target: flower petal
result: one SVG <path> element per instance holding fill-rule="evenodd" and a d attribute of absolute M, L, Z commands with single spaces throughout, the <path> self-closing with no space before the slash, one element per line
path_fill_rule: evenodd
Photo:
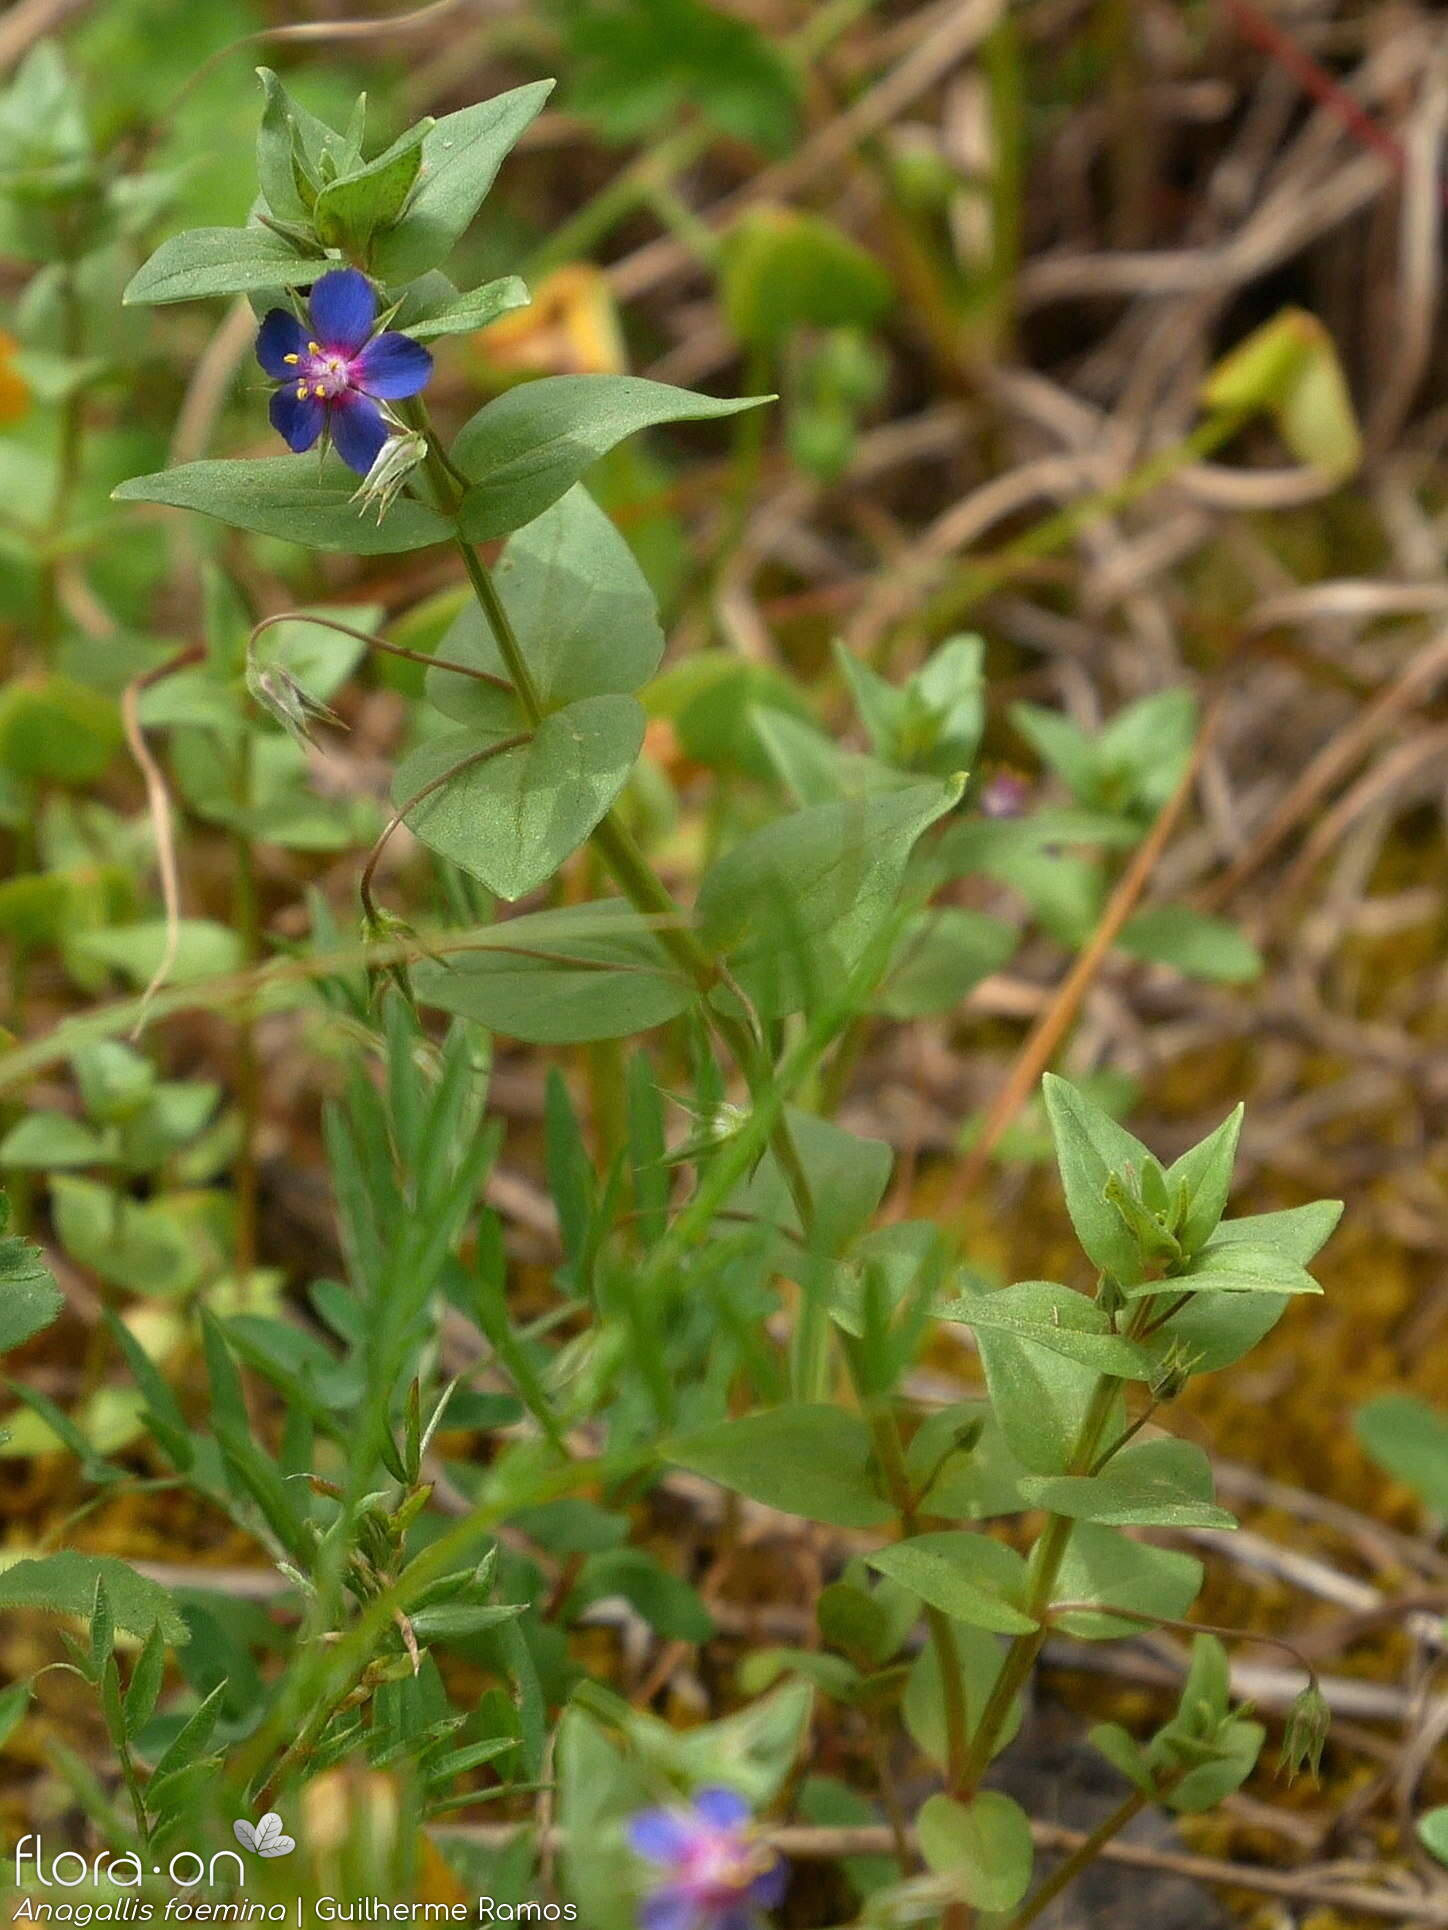
<path fill-rule="evenodd" d="M 760 1909 L 771 1909 L 781 1901 L 788 1887 L 789 1869 L 784 1859 L 777 1857 L 770 1867 L 759 1874 L 750 1884 L 747 1893 L 751 1904 Z"/>
<path fill-rule="evenodd" d="M 696 1794 L 695 1805 L 698 1814 L 712 1827 L 718 1829 L 736 1829 L 750 1819 L 751 1813 L 748 1803 L 735 1791 L 725 1787 L 715 1786 L 702 1789 Z"/>
<path fill-rule="evenodd" d="M 426 384 L 432 374 L 433 360 L 429 351 L 404 333 L 389 330 L 369 342 L 354 359 L 351 372 L 354 383 L 367 394 L 386 399 L 402 399 L 418 393 Z"/>
<path fill-rule="evenodd" d="M 257 360 L 268 375 L 279 381 L 296 380 L 296 365 L 287 363 L 285 359 L 288 355 L 298 356 L 306 351 L 307 333 L 300 321 L 288 311 L 274 307 L 268 312 L 260 326 L 255 345 Z"/>
<path fill-rule="evenodd" d="M 644 1897 L 639 1907 L 639 1922 L 642 1930 L 696 1930 L 706 1919 L 707 1914 L 692 1890 L 684 1885 L 670 1885 Z"/>
<path fill-rule="evenodd" d="M 308 310 L 314 337 L 325 351 L 334 351 L 350 357 L 356 355 L 367 341 L 376 320 L 377 300 L 375 290 L 366 276 L 353 268 L 328 272 L 312 286 Z"/>
<path fill-rule="evenodd" d="M 629 1819 L 626 1830 L 627 1841 L 635 1853 L 655 1863 L 668 1864 L 682 1861 L 694 1845 L 698 1832 L 691 1818 L 682 1812 L 666 1809 L 653 1809 L 640 1812 Z"/>
<path fill-rule="evenodd" d="M 360 475 L 366 475 L 387 439 L 388 429 L 375 403 L 356 390 L 345 392 L 332 400 L 329 407 L 329 430 L 338 455 L 346 465 Z"/>
<path fill-rule="evenodd" d="M 294 452 L 301 453 L 314 446 L 323 427 L 325 411 L 321 402 L 313 396 L 302 398 L 297 395 L 295 387 L 287 386 L 273 393 L 269 407 L 269 415 L 272 425 L 283 437 Z"/>

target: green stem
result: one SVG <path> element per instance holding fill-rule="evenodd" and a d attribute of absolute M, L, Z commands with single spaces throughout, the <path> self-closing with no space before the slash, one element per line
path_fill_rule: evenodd
<path fill-rule="evenodd" d="M 977 1726 L 956 1792 L 973 1792 L 992 1759 L 999 1736 L 1016 1697 L 1028 1679 L 1047 1637 L 1045 1618 L 1074 1525 L 1073 1518 L 1052 1514 L 1031 1555 L 1031 1584 L 1024 1610 L 1039 1626 L 1014 1638 Z M 1098 1380 L 1066 1473 L 1088 1473 L 1097 1460 L 1103 1432 L 1122 1381 L 1105 1375 Z"/>
<path fill-rule="evenodd" d="M 953 584 L 926 601 L 910 621 L 932 629 L 961 621 L 981 600 L 1020 573 L 1028 565 L 1060 551 L 1094 522 L 1143 498 L 1178 471 L 1207 456 L 1231 438 L 1242 426 L 1249 411 L 1231 408 L 1211 416 L 1179 442 L 1153 454 L 1116 485 L 1076 501 L 1048 517 L 993 554 L 963 566 Z"/>
<path fill-rule="evenodd" d="M 713 996 L 723 980 L 718 964 L 690 928 L 680 908 L 647 861 L 622 821 L 610 810 L 593 830 L 591 841 L 622 890 L 640 914 L 657 922 L 659 941 L 694 984 L 710 1021 L 738 1064 L 756 1105 L 772 1079 L 770 1068 L 746 1021 L 716 1005 Z M 520 642 L 491 573 L 474 546 L 459 533 L 457 546 L 472 588 L 491 629 L 518 704 L 529 726 L 536 729 L 544 719 L 543 703 Z M 421 405 L 411 404 L 409 418 L 427 438 L 429 478 L 441 507 L 454 519 L 461 499 L 459 483 Z M 813 1219 L 813 1204 L 807 1180 L 782 1115 L 777 1121 L 775 1151 L 806 1228 Z"/>
<path fill-rule="evenodd" d="M 60 633 L 59 582 L 63 539 L 69 523 L 72 498 L 80 478 L 84 425 L 84 387 L 77 383 L 68 390 L 61 407 L 55 486 L 45 532 L 37 628 L 42 643 L 54 644 Z M 62 353 L 73 361 L 81 356 L 84 345 L 84 311 L 76 284 L 74 266 L 63 246 L 60 289 Z"/>
<path fill-rule="evenodd" d="M 896 1417 L 888 1405 L 869 1395 L 866 1368 L 859 1341 L 849 1341 L 845 1351 L 852 1382 L 866 1412 L 877 1463 L 899 1518 L 902 1538 L 907 1539 L 919 1532 L 917 1502 L 907 1468 Z M 962 1666 L 953 1626 L 948 1616 L 935 1607 L 925 1606 L 924 1617 L 939 1676 L 947 1746 L 946 1774 L 951 1788 L 958 1787 L 965 1776 L 970 1744 L 969 1717 Z"/>
<path fill-rule="evenodd" d="M 1071 1882 L 1095 1861 L 1105 1846 L 1125 1828 L 1147 1805 L 1149 1798 L 1138 1790 L 1134 1791 L 1087 1836 L 1004 1926 L 1002 1930 L 1025 1930 Z"/>

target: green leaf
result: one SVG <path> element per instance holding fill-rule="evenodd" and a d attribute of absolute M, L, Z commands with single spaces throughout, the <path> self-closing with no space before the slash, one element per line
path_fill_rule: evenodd
<path fill-rule="evenodd" d="M 557 503 L 508 539 L 494 579 L 545 709 L 551 711 L 582 698 L 634 691 L 654 674 L 665 648 L 652 591 L 621 534 L 582 486 L 573 486 Z M 441 712 L 460 723 L 493 729 L 499 718 L 499 692 L 475 679 L 434 667 L 427 675 L 427 695 Z M 440 643 L 437 655 L 501 676 L 507 671 L 491 629 L 477 603 L 467 603 Z"/>
<path fill-rule="evenodd" d="M 173 935 L 161 918 L 79 935 L 70 942 L 69 954 L 115 969 L 141 989 L 150 984 L 172 945 Z M 171 985 L 195 981 L 236 971 L 244 961 L 241 940 L 231 928 L 211 920 L 181 919 L 174 931 L 174 950 L 164 982 Z"/>
<path fill-rule="evenodd" d="M 893 303 L 893 282 L 881 264 L 847 235 L 817 214 L 786 207 L 760 207 L 749 211 L 725 234 L 720 253 L 722 297 L 726 320 L 739 342 L 757 350 L 776 351 L 797 329 L 873 325 Z"/>
<path fill-rule="evenodd" d="M 1112 1175 L 1138 1171 L 1149 1156 L 1147 1148 L 1068 1082 L 1048 1072 L 1041 1084 L 1068 1209 L 1080 1244 L 1097 1267 L 1127 1285 L 1141 1278 L 1141 1259 L 1136 1240 L 1116 1207 L 1106 1197 L 1106 1185 Z"/>
<path fill-rule="evenodd" d="M 1074 1519 L 1113 1525 L 1153 1525 L 1231 1529 L 1238 1525 L 1232 1514 L 1212 1504 L 1213 1485 L 1210 1464 L 1202 1450 L 1184 1441 L 1165 1439 L 1130 1443 L 1097 1475 L 1023 1478 L 1020 1485 L 1023 1496 L 1031 1504 Z"/>
<path fill-rule="evenodd" d="M 5 1747 L 23 1719 L 27 1711 L 31 1694 L 31 1684 L 28 1679 L 16 1682 L 0 1693 L 0 1750 Z"/>
<path fill-rule="evenodd" d="M 1404 1394 L 1385 1394 L 1370 1401 L 1357 1411 L 1354 1424 L 1359 1440 L 1369 1456 L 1395 1478 L 1413 1488 L 1430 1510 L 1439 1515 L 1448 1514 L 1448 1420 L 1417 1398 Z"/>
<path fill-rule="evenodd" d="M 1064 1355 L 1059 1344 L 1048 1346 L 1004 1329 L 983 1325 L 976 1329 L 977 1346 L 985 1368 L 992 1404 L 1011 1451 L 1026 1468 L 1037 1474 L 1060 1475 L 1068 1471 L 1100 1377 L 1098 1369 Z"/>
<path fill-rule="evenodd" d="M 109 1599 L 105 1578 L 102 1574 L 96 1579 L 90 1622 L 90 1664 L 93 1677 L 100 1678 L 105 1662 L 111 1658 L 114 1649 L 116 1626 Z"/>
<path fill-rule="evenodd" d="M 56 1112 L 34 1112 L 21 1119 L 0 1142 L 0 1164 L 12 1167 L 39 1169 L 92 1165 L 105 1156 L 105 1141 L 87 1125 L 65 1114 Z"/>
<path fill-rule="evenodd" d="M 1078 1522 L 1072 1531 L 1053 1592 L 1054 1602 L 1092 1604 L 1095 1612 L 1081 1609 L 1054 1617 L 1054 1627 L 1085 1640 L 1113 1639 L 1141 1633 L 1142 1623 L 1113 1617 L 1108 1612 L 1112 1606 L 1166 1619 L 1181 1619 L 1195 1600 L 1202 1584 L 1203 1568 L 1199 1560 L 1178 1551 L 1159 1548 L 1132 1539 L 1113 1527 Z"/>
<path fill-rule="evenodd" d="M 593 1602 L 617 1595 L 628 1601 L 657 1633 L 670 1640 L 700 1643 L 710 1640 L 716 1631 L 714 1620 L 694 1586 L 668 1571 L 648 1552 L 639 1548 L 617 1548 L 591 1557 L 585 1564 L 568 1599 L 566 1613 L 571 1619 Z"/>
<path fill-rule="evenodd" d="M 1196 1253 L 1217 1229 L 1227 1202 L 1245 1107 L 1239 1104 L 1217 1129 L 1177 1159 L 1165 1173 L 1166 1188 L 1173 1203 L 1181 1199 L 1180 1219 L 1174 1223 L 1177 1236 L 1188 1255 Z"/>
<path fill-rule="evenodd" d="M 1251 1352 L 1282 1318 L 1290 1299 L 1280 1293 L 1239 1293 L 1194 1295 L 1173 1313 L 1169 1323 L 1144 1344 L 1159 1364 L 1172 1354 L 1178 1359 L 1184 1354 L 1193 1375 L 1222 1369 Z M 1162 1311 L 1181 1295 L 1177 1293 L 1162 1301 Z"/>
<path fill-rule="evenodd" d="M 1072 845 L 1129 848 L 1141 842 L 1142 828 L 1132 819 L 1066 807 L 1043 807 L 1017 820 L 996 820 L 979 817 L 962 817 L 949 828 L 933 855 L 943 878 L 984 874 L 1009 884 L 1016 865 L 1023 859 L 1040 859 L 1045 852 Z"/>
<path fill-rule="evenodd" d="M 927 1417 L 913 1435 L 906 1453 L 906 1466 L 918 1491 L 929 1481 L 921 1496 L 920 1513 L 953 1519 L 976 1521 L 1025 1511 L 1019 1485 L 1024 1470 L 1010 1449 L 999 1419 L 985 1400 L 967 1400 Z"/>
<path fill-rule="evenodd" d="M 1417 1821 L 1417 1832 L 1425 1847 L 1441 1862 L 1448 1866 L 1448 1804 L 1426 1812 Z"/>
<path fill-rule="evenodd" d="M 139 1201 L 88 1178 L 57 1175 L 51 1184 L 52 1204 L 57 1232 L 67 1252 L 111 1284 L 152 1296 L 180 1297 L 198 1285 L 215 1257 L 198 1224 L 198 1206 L 204 1214 L 205 1202 L 164 1195 L 150 1201 Z"/>
<path fill-rule="evenodd" d="M 982 980 L 1007 966 L 1020 940 L 1013 926 L 985 913 L 950 905 L 926 910 L 913 919 L 900 942 L 880 997 L 881 1008 L 892 1018 L 906 1019 L 948 1012 L 963 1001 Z"/>
<path fill-rule="evenodd" d="M 752 706 L 746 723 L 755 744 L 763 750 L 774 772 L 797 806 L 808 807 L 872 791 L 899 788 L 907 781 L 901 773 L 871 757 L 843 748 L 817 726 L 768 703 Z"/>
<path fill-rule="evenodd" d="M 1221 1243 L 1215 1235 L 1183 1271 L 1172 1275 L 1172 1286 L 1183 1292 L 1269 1292 L 1283 1294 L 1320 1294 L 1322 1289 L 1310 1273 L 1275 1247 L 1257 1247 L 1235 1240 Z M 1128 1298 L 1139 1298 L 1144 1291 L 1161 1292 L 1161 1283 L 1154 1282 L 1128 1289 Z"/>
<path fill-rule="evenodd" d="M 1096 786 L 1096 762 L 1092 741 L 1073 721 L 1062 713 L 1021 701 L 1009 707 L 1010 722 L 1041 758 L 1063 781 L 1075 797 L 1086 802 Z"/>
<path fill-rule="evenodd" d="M 943 1531 L 914 1536 L 866 1555 L 869 1565 L 917 1595 L 923 1602 L 968 1625 L 1003 1634 L 1028 1634 L 1038 1625 L 1019 1605 L 1026 1593 L 1027 1571 L 1022 1556 L 979 1531 Z"/>
<path fill-rule="evenodd" d="M 152 1629 L 135 1664 L 125 1695 L 123 1708 L 125 1734 L 133 1740 L 151 1721 L 164 1679 L 166 1652 L 165 1634 L 158 1622 Z"/>
<path fill-rule="evenodd" d="M 815 1616 L 822 1638 L 833 1647 L 862 1656 L 876 1665 L 887 1661 L 892 1651 L 890 1619 L 886 1609 L 867 1589 L 844 1580 L 827 1584 L 815 1603 Z"/>
<path fill-rule="evenodd" d="M 39 1249 L 17 1235 L 0 1238 L 0 1354 L 17 1348 L 54 1322 L 63 1307 L 63 1296 Z M 0 1191 L 0 1231 L 9 1223 L 10 1211 L 8 1198 Z"/>
<path fill-rule="evenodd" d="M 206 731 L 184 729 L 172 735 L 171 767 L 181 792 L 195 814 L 260 843 L 283 845 L 296 850 L 334 851 L 364 840 L 375 833 L 376 810 L 368 798 L 323 798 L 311 784 L 306 752 L 290 735 L 279 732 L 254 733 L 250 739 L 249 799 L 240 799 L 234 761 L 218 755 L 214 737 Z"/>
<path fill-rule="evenodd" d="M 421 176 L 401 222 L 378 239 L 373 252 L 373 269 L 382 280 L 398 285 L 442 263 L 472 221 L 492 185 L 502 161 L 545 104 L 555 83 L 545 80 L 525 85 L 441 118 L 427 132 L 422 145 Z"/>
<path fill-rule="evenodd" d="M 1166 1807 L 1178 1813 L 1199 1813 L 1215 1807 L 1244 1784 L 1256 1766 L 1266 1734 L 1265 1728 L 1256 1722 L 1237 1720 L 1225 1724 L 1212 1739 L 1212 1759 L 1197 1764 L 1162 1799 Z"/>
<path fill-rule="evenodd" d="M 564 1893 L 574 1899 L 581 1916 L 601 1930 L 633 1930 L 636 1915 L 637 1865 L 623 1833 L 623 1818 L 654 1800 L 648 1768 L 578 1705 L 564 1708 L 556 1732 L 555 1754 L 559 1816 L 563 1840 L 561 1870 Z"/>
<path fill-rule="evenodd" d="M 640 1034 L 677 1016 L 693 999 L 694 989 L 667 957 L 655 934 L 632 908 L 617 900 L 545 911 L 507 921 L 481 937 L 476 950 L 450 951 L 444 959 L 419 961 L 412 969 L 412 984 L 419 1002 L 478 1021 L 494 1031 L 534 1044 L 568 1044 Z"/>
<path fill-rule="evenodd" d="M 1094 1726 L 1088 1733 L 1088 1739 L 1117 1771 L 1141 1793 L 1150 1799 L 1155 1799 L 1155 1779 L 1145 1753 L 1127 1730 L 1117 1723 L 1102 1723 Z"/>
<path fill-rule="evenodd" d="M 1342 1201 L 1318 1200 L 1295 1208 L 1221 1221 L 1212 1237 L 1212 1245 L 1220 1249 L 1232 1243 L 1271 1249 L 1302 1266 L 1307 1266 L 1332 1234 L 1343 1212 Z"/>
<path fill-rule="evenodd" d="M 66 1551 L 20 1560 L 0 1570 L 0 1609 L 34 1608 L 57 1615 L 89 1620 L 95 1606 L 97 1585 L 103 1582 L 111 1613 L 118 1626 L 145 1638 L 157 1626 L 171 1646 L 181 1646 L 187 1639 L 186 1627 L 165 1590 L 115 1557 Z"/>
<path fill-rule="evenodd" d="M 669 1740 L 677 1748 L 684 1779 L 694 1787 L 721 1783 L 738 1790 L 756 1811 L 768 1807 L 786 1784 L 808 1738 L 815 1694 L 807 1682 L 790 1682 L 756 1702 L 719 1721 L 698 1726 Z"/>
<path fill-rule="evenodd" d="M 256 144 L 257 177 L 271 214 L 284 220 L 300 222 L 306 218 L 315 195 L 315 183 L 327 178 L 327 171 L 342 172 L 355 158 L 354 144 L 293 100 L 274 72 L 264 67 L 256 70 L 266 98 Z M 298 190 L 299 168 L 310 185 L 306 201 Z"/>
<path fill-rule="evenodd" d="M 1019 1805 L 1003 1792 L 987 1790 L 964 1802 L 939 1793 L 928 1798 L 916 1819 L 921 1851 L 930 1869 L 957 1879 L 963 1900 L 979 1909 L 993 1912 L 1008 1911 L 1021 1901 L 1031 1881 L 1034 1849 L 1029 1820 Z"/>
<path fill-rule="evenodd" d="M 907 1731 L 923 1753 L 944 1770 L 949 1766 L 949 1738 L 944 1717 L 944 1701 L 938 1655 L 934 1645 L 926 1643 L 912 1664 L 900 1709 Z M 960 1622 L 954 1631 L 968 1721 L 967 1733 L 974 1736 L 980 1716 L 984 1713 L 1004 1664 L 1006 1647 L 996 1635 Z M 1024 1697 L 1018 1693 L 1000 1726 L 991 1753 L 993 1759 L 1008 1747 L 1020 1729 L 1024 1713 Z"/>
<path fill-rule="evenodd" d="M 317 232 L 326 246 L 340 248 L 353 257 L 366 257 L 375 232 L 394 224 L 420 174 L 424 136 L 432 123 L 421 123 L 400 136 L 385 152 L 366 165 L 322 187 L 311 213 Z"/>
<path fill-rule="evenodd" d="M 1362 437 L 1335 342 L 1319 317 L 1291 306 L 1255 330 L 1209 372 L 1201 392 L 1205 406 L 1231 411 L 1261 409 L 1272 416 L 1285 444 L 1299 461 L 1319 469 L 1328 478 L 1341 481 L 1357 467 L 1362 455 Z"/>
<path fill-rule="evenodd" d="M 104 771 L 121 740 L 120 718 L 115 705 L 100 693 L 63 675 L 16 676 L 0 694 L 0 767 L 17 778 L 80 787 L 92 784 Z"/>
<path fill-rule="evenodd" d="M 305 256 L 281 236 L 262 226 L 239 228 L 201 228 L 188 231 L 164 241 L 131 279 L 121 298 L 126 305 L 163 304 L 215 296 L 310 285 L 329 265 L 321 254 Z"/>
<path fill-rule="evenodd" d="M 465 760 L 480 749 L 477 731 L 454 732 L 426 743 L 405 760 L 394 777 L 393 792 L 400 808 L 454 766 L 459 773 L 405 812 L 413 833 L 505 899 L 515 900 L 545 882 L 594 829 L 626 782 L 642 744 L 646 718 L 640 706 L 630 696 L 610 695 L 585 698 L 546 717 L 526 742 L 468 765 Z"/>
<path fill-rule="evenodd" d="M 825 1405 L 791 1404 L 720 1422 L 662 1445 L 662 1457 L 755 1500 L 788 1513 L 844 1527 L 874 1527 L 891 1518 L 893 1510 L 877 1491 L 872 1478 L 872 1445 L 867 1427 L 859 1416 Z"/>
<path fill-rule="evenodd" d="M 648 692 L 650 715 L 670 719 L 687 758 L 713 769 L 741 772 L 767 783 L 777 774 L 771 751 L 758 733 L 757 720 L 762 712 L 784 713 L 807 723 L 810 715 L 804 698 L 793 682 L 771 664 L 743 660 L 732 652 L 716 649 L 685 656 L 667 667 L 654 681 Z"/>
<path fill-rule="evenodd" d="M 488 326 L 505 314 L 530 305 L 528 288 L 519 277 L 510 275 L 493 280 L 468 293 L 453 292 L 448 296 L 423 305 L 415 314 L 405 308 L 397 323 L 412 339 L 424 342 L 452 335 L 475 332 Z"/>
<path fill-rule="evenodd" d="M 784 1115 L 815 1206 L 812 1252 L 837 1253 L 866 1230 L 884 1195 L 893 1165 L 893 1150 L 881 1140 L 864 1138 L 815 1115 L 787 1106 Z M 793 1196 L 773 1152 L 767 1152 L 752 1176 L 732 1192 L 725 1209 L 801 1235 L 803 1231 Z M 783 1271 L 798 1263 L 804 1250 L 796 1244 L 792 1253 L 786 1248 L 776 1259 Z"/>
<path fill-rule="evenodd" d="M 836 953 L 847 959 L 861 948 L 896 902 L 911 849 L 922 832 L 954 804 L 961 786 L 930 783 L 814 807 L 777 820 L 745 838 L 710 867 L 699 886 L 696 905 L 700 935 L 711 949 L 735 958 L 737 971 L 778 1013 L 800 998 L 798 957 L 802 941 L 832 929 Z"/>
<path fill-rule="evenodd" d="M 975 758 L 985 721 L 984 640 L 976 634 L 951 637 L 941 644 L 903 687 L 904 707 L 895 727 L 895 756 L 909 767 L 944 774 L 964 768 Z"/>
<path fill-rule="evenodd" d="M 319 465 L 314 454 L 238 461 L 212 460 L 194 462 L 123 482 L 112 492 L 114 500 L 155 503 L 192 510 L 240 528 L 314 548 L 363 555 L 400 553 L 451 540 L 454 528 L 434 511 L 406 498 L 397 500 L 380 523 L 352 501 L 358 478 L 331 457 Z"/>
<path fill-rule="evenodd" d="M 472 542 L 488 541 L 531 522 L 560 497 L 617 443 L 640 430 L 666 422 L 719 419 L 762 404 L 769 397 L 715 398 L 632 376 L 594 374 L 544 377 L 518 385 L 485 405 L 462 429 L 452 451 L 453 461 L 474 481 L 461 504 L 460 521 L 464 535 Z"/>
<path fill-rule="evenodd" d="M 646 136 L 683 109 L 737 139 L 779 153 L 788 148 L 798 129 L 800 81 L 789 58 L 753 23 L 701 0 L 568 0 L 555 8 L 571 58 L 569 106 L 611 140 L 630 141 Z"/>
<path fill-rule="evenodd" d="M 413 1629 L 420 1641 L 454 1642 L 468 1639 L 514 1621 L 526 1611 L 526 1604 L 470 1603 L 445 1603 L 416 1610 L 411 1618 Z"/>
<path fill-rule="evenodd" d="M 962 1322 L 976 1330 L 990 1329 L 1022 1339 L 1102 1373 L 1133 1379 L 1148 1379 L 1152 1370 L 1149 1358 L 1138 1345 L 1114 1333 L 1105 1311 L 1084 1294 L 1050 1282 L 1024 1282 L 1004 1288 L 970 1292 L 934 1309 L 939 1318 Z"/>
<path fill-rule="evenodd" d="M 1169 801 L 1189 760 L 1197 726 L 1198 704 L 1192 690 L 1179 687 L 1151 694 L 1124 708 L 1108 721 L 1096 738 L 1093 751 L 1099 772 L 1093 800 L 1109 810 L 1126 805 L 1153 816 Z"/>
<path fill-rule="evenodd" d="M 224 1679 L 207 1695 L 192 1713 L 153 1767 L 153 1777 L 147 1791 L 152 1803 L 156 1806 L 160 1780 L 196 1764 L 202 1756 L 222 1713 L 224 1700 L 229 1685 Z"/>
<path fill-rule="evenodd" d="M 1259 977 L 1264 969 L 1261 955 L 1238 927 L 1225 920 L 1208 916 L 1181 904 L 1162 904 L 1141 909 L 1130 918 L 1116 940 L 1119 949 L 1146 961 L 1171 966 L 1189 976 L 1212 982 L 1247 983 Z"/>

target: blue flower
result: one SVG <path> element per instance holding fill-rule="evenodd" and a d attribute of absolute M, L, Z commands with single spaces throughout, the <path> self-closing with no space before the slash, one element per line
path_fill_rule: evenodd
<path fill-rule="evenodd" d="M 323 275 L 312 287 L 308 307 L 310 330 L 287 310 L 272 309 L 263 320 L 256 343 L 256 355 L 264 371 L 280 385 L 271 398 L 269 420 L 295 452 L 307 451 L 325 433 L 346 465 L 365 477 L 390 433 L 380 402 L 408 398 L 423 389 L 432 372 L 430 351 L 401 332 L 376 333 L 377 295 L 370 281 L 356 269 L 340 269 Z"/>
<path fill-rule="evenodd" d="M 736 1792 L 722 1787 L 700 1790 L 692 1809 L 659 1809 L 640 1812 L 628 1822 L 627 1837 L 633 1852 L 661 1868 L 660 1878 L 642 1900 L 639 1920 L 643 1930 L 750 1930 L 760 1912 L 780 1902 L 788 1879 L 784 1861 L 755 1835 L 749 1807 Z"/>

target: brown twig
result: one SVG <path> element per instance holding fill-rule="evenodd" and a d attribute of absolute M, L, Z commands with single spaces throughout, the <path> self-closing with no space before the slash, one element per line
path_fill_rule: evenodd
<path fill-rule="evenodd" d="M 1393 1921 L 1407 1921 L 1448 1929 L 1448 1900 L 1405 1886 L 1401 1892 L 1333 1879 L 1330 1875 L 1274 1870 L 1117 1840 L 1102 1847 L 1102 1859 L 1122 1866 L 1177 1875 L 1197 1882 L 1282 1897 L 1301 1904 L 1316 1904 Z M 831 1862 L 846 1857 L 892 1854 L 894 1845 L 891 1829 L 881 1824 L 846 1827 L 786 1826 L 769 1832 L 769 1842 L 786 1858 L 802 1862 Z M 521 1824 L 473 1825 L 438 1825 L 435 1835 L 488 1848 L 502 1848 L 528 1830 Z M 1082 1847 L 1089 1833 L 1050 1822 L 1032 1820 L 1031 1832 L 1038 1849 L 1069 1855 Z"/>

